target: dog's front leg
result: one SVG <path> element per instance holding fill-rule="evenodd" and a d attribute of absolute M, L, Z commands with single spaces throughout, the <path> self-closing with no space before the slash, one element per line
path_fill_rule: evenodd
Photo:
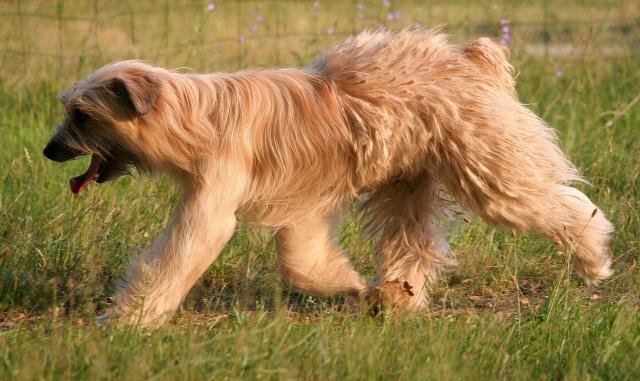
<path fill-rule="evenodd" d="M 147 250 L 145 254 L 133 267 L 125 287 L 117 293 L 113 299 L 115 304 L 110 314 L 124 324 L 138 324 L 142 326 L 157 326 L 172 315 L 196 281 L 217 257 L 233 234 L 236 224 L 235 213 L 236 203 L 229 199 L 229 195 L 224 195 L 204 189 L 200 189 L 186 192 L 177 208 L 174 212 L 166 229 Z"/>

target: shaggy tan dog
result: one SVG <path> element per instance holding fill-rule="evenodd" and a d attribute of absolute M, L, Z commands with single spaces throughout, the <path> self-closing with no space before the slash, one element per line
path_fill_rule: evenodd
<path fill-rule="evenodd" d="M 501 47 L 485 37 L 458 48 L 435 30 L 365 33 L 346 40 L 323 53 L 311 66 L 304 68 L 241 71 L 236 73 L 181 74 L 131 60 L 105 66 L 60 95 L 67 117 L 43 153 L 52 160 L 64 161 L 82 154 L 92 154 L 91 164 L 86 173 L 71 180 L 72 192 L 78 193 L 93 180 L 100 183 L 125 173 L 131 164 L 143 172 L 166 172 L 182 187 L 182 198 L 163 233 L 133 267 L 126 286 L 116 294 L 112 314 L 124 322 L 157 325 L 173 313 L 201 274 L 210 266 L 234 232 L 237 214 L 272 228 L 276 235 L 279 261 L 284 278 L 298 289 L 317 294 L 347 293 L 384 306 L 402 305 L 414 309 L 426 305 L 425 285 L 436 278 L 438 268 L 447 262 L 448 245 L 438 220 L 445 210 L 440 196 L 445 193 L 489 223 L 522 232 L 531 230 L 552 240 L 571 255 L 578 271 L 589 282 L 597 282 L 611 275 L 607 244 L 613 226 L 588 198 L 569 184 L 582 179 L 558 147 L 553 130 L 517 100 L 512 70 Z M 379 266 L 374 280 L 367 285 L 336 243 L 336 224 L 346 205 L 357 199 L 370 234 L 378 239 Z"/>

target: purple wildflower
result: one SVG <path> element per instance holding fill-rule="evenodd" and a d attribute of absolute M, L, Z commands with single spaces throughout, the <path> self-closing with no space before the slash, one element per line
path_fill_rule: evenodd
<path fill-rule="evenodd" d="M 259 24 L 263 24 L 264 22 L 264 18 L 261 14 L 257 14 L 256 18 L 256 22 Z"/>
<path fill-rule="evenodd" d="M 365 9 L 365 4 L 361 2 L 356 4 L 357 12 L 357 18 L 362 20 L 363 19 L 365 18 L 365 13 L 364 15 Z"/>
<path fill-rule="evenodd" d="M 387 12 L 386 16 L 386 20 L 389 21 L 393 21 L 395 16 L 393 12 Z"/>
<path fill-rule="evenodd" d="M 312 5 L 313 9 L 318 10 L 320 7 L 320 2 L 318 1 L 314 1 Z"/>
<path fill-rule="evenodd" d="M 505 45 L 509 44 L 510 40 L 510 22 L 509 20 L 505 18 L 500 18 L 500 22 L 502 29 L 502 34 L 500 40 L 501 45 Z"/>
<path fill-rule="evenodd" d="M 258 31 L 258 27 L 255 25 L 254 25 L 250 28 L 250 32 L 252 33 L 256 33 Z"/>
<path fill-rule="evenodd" d="M 390 0 L 381 0 L 383 6 L 387 8 L 389 8 L 391 5 Z"/>
<path fill-rule="evenodd" d="M 243 44 L 245 41 L 245 37 L 242 35 L 238 35 L 237 37 L 237 41 L 239 44 Z"/>
<path fill-rule="evenodd" d="M 334 27 L 328 27 L 327 29 L 327 33 L 328 35 L 332 35 L 336 32 L 335 31 Z"/>
<path fill-rule="evenodd" d="M 564 76 L 564 72 L 562 68 L 558 68 L 555 72 L 555 77 L 560 78 Z"/>
<path fill-rule="evenodd" d="M 216 9 L 216 4 L 213 2 L 211 2 L 207 4 L 207 10 L 212 11 Z"/>
<path fill-rule="evenodd" d="M 400 11 L 396 11 L 394 17 L 395 15 L 395 19 L 398 20 L 402 19 L 403 15 L 404 14 Z"/>

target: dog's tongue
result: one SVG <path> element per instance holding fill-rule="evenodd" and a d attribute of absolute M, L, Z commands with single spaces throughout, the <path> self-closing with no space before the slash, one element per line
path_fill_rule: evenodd
<path fill-rule="evenodd" d="M 90 182 L 94 180 L 99 171 L 101 160 L 97 154 L 93 154 L 91 160 L 90 166 L 82 175 L 75 177 L 71 178 L 69 182 L 72 193 L 75 195 L 79 194 Z"/>

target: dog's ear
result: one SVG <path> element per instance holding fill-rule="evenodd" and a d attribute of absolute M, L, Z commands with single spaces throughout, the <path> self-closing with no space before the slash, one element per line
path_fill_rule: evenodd
<path fill-rule="evenodd" d="M 129 72 L 112 79 L 107 86 L 110 91 L 130 108 L 134 112 L 139 115 L 144 115 L 152 109 L 156 102 L 160 91 L 161 83 L 157 76 L 152 73 L 135 71 L 137 72 Z"/>

